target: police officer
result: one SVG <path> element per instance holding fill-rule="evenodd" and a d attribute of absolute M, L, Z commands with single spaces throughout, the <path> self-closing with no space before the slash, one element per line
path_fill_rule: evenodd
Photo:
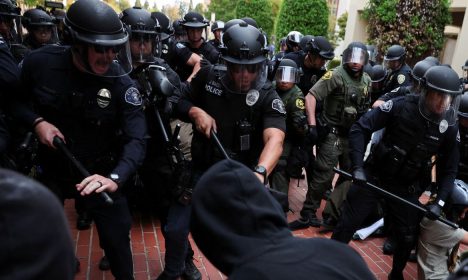
<path fill-rule="evenodd" d="M 368 88 L 370 84 L 370 78 L 362 69 L 368 62 L 368 54 L 365 45 L 360 42 L 351 42 L 343 52 L 342 65 L 327 73 L 310 89 L 309 93 L 305 98 L 309 129 L 306 135 L 311 143 L 315 143 L 318 137 L 315 112 L 317 101 L 323 101 L 324 106 L 322 114 L 318 118 L 321 122 L 321 134 L 322 139 L 317 145 L 316 158 L 310 178 L 306 199 L 303 206 L 300 219 L 289 224 L 290 228 L 294 230 L 311 226 L 318 227 L 322 224 L 315 214 L 320 205 L 321 200 L 326 190 L 330 188 L 334 174 L 333 168 L 339 163 L 340 167 L 346 170 L 350 170 L 350 163 L 348 155 L 348 135 L 351 125 L 369 108 L 369 99 Z M 335 190 L 340 189 L 339 182 Z"/>
<path fill-rule="evenodd" d="M 406 51 L 403 46 L 397 45 L 392 45 L 387 51 L 384 57 L 384 63 L 388 69 L 388 73 L 385 82 L 384 92 L 389 92 L 398 87 L 407 86 L 411 85 L 410 77 L 411 69 L 405 62 L 406 56 Z"/>
<path fill-rule="evenodd" d="M 376 47 L 373 45 L 366 45 L 367 50 L 369 54 L 369 63 L 371 66 L 375 66 L 377 63 L 377 57 L 378 53 Z"/>
<path fill-rule="evenodd" d="M 44 11 L 40 9 L 36 8 L 35 9 L 31 9 L 25 12 L 21 20 L 23 26 L 28 30 L 28 34 L 24 37 L 23 43 L 28 49 L 33 50 L 43 46 L 43 45 L 50 44 L 58 43 L 58 37 L 56 27 L 52 17 Z"/>
<path fill-rule="evenodd" d="M 207 41 L 211 44 L 216 48 L 218 52 L 220 51 L 219 48 L 221 41 L 222 31 L 224 27 L 224 22 L 222 21 L 216 21 L 212 24 L 211 28 L 211 32 L 213 32 L 214 38 L 214 39 Z"/>
<path fill-rule="evenodd" d="M 3 41 L 7 43 L 14 58 L 17 63 L 19 63 L 28 51 L 21 43 L 22 42 L 21 31 L 21 24 L 20 17 L 21 8 L 17 7 L 16 2 L 9 0 L 0 0 L 0 34 L 3 38 Z"/>
<path fill-rule="evenodd" d="M 303 37 L 303 34 L 297 31 L 291 31 L 287 34 L 286 39 L 286 44 L 287 48 L 285 51 L 285 53 L 294 52 L 301 50 L 300 42 Z"/>
<path fill-rule="evenodd" d="M 424 74 L 424 87 L 420 95 L 410 95 L 390 100 L 361 117 L 352 127 L 350 133 L 350 153 L 353 170 L 353 184 L 348 193 L 339 222 L 331 238 L 347 243 L 381 196 L 377 193 L 370 190 L 363 185 L 367 180 L 417 205 L 420 192 L 416 184 L 423 174 L 432 168 L 431 158 L 436 155 L 437 167 L 437 181 L 438 189 L 436 202 L 429 206 L 427 214 L 430 219 L 437 219 L 452 189 L 459 159 L 457 114 L 461 91 L 458 76 L 452 69 L 444 66 L 433 66 Z M 420 217 L 418 209 L 387 199 L 388 209 L 395 234 L 396 242 L 392 270 L 388 279 L 403 279 L 403 271 L 417 237 L 418 226 Z M 374 147 L 365 164 L 363 159 L 366 145 L 372 132 L 385 127 L 383 139 Z"/>
<path fill-rule="evenodd" d="M 383 89 L 384 84 L 384 80 L 386 76 L 386 69 L 381 65 L 373 65 L 372 68 L 370 76 L 371 78 L 371 103 L 374 104 L 374 103 L 378 98 L 384 94 Z"/>
<path fill-rule="evenodd" d="M 286 111 L 286 134 L 283 146 L 283 152 L 276 166 L 269 179 L 271 187 L 288 195 L 289 184 L 290 178 L 301 178 L 303 167 L 307 166 L 308 156 L 304 149 L 304 139 L 307 128 L 307 121 L 305 111 L 304 97 L 301 91 L 296 85 L 300 78 L 300 71 L 295 62 L 289 59 L 283 59 L 280 63 L 276 73 L 275 83 L 276 91 L 285 105 Z"/>
<path fill-rule="evenodd" d="M 266 79 L 266 57 L 265 38 L 259 30 L 244 21 L 227 29 L 223 36 L 222 60 L 226 63 L 227 70 L 220 71 L 214 66 L 207 66 L 202 69 L 182 95 L 178 108 L 182 115 L 191 120 L 196 128 L 192 143 L 192 150 L 193 164 L 196 174 L 200 174 L 217 161 L 224 157 L 209 139 L 211 131 L 215 131 L 231 158 L 237 160 L 254 169 L 257 176 L 263 183 L 267 184 L 267 175 L 271 173 L 281 154 L 285 128 L 285 111 L 283 103 L 272 86 Z"/>
<path fill-rule="evenodd" d="M 42 145 L 38 148 L 38 160 L 42 169 L 39 179 L 62 199 L 79 195 L 85 197 L 85 204 L 95 222 L 101 245 L 109 261 L 112 273 L 116 279 L 133 279 L 133 267 L 129 236 L 131 224 L 131 219 L 126 200 L 120 193 L 120 188 L 133 174 L 144 159 L 146 126 L 141 104 L 142 100 L 140 94 L 127 74 L 131 69 L 130 54 L 128 54 L 128 34 L 114 10 L 103 2 L 96 0 L 78 0 L 71 5 L 64 20 L 67 42 L 71 47 L 49 45 L 27 56 L 23 62 L 21 76 L 24 89 L 14 109 L 18 118 L 33 129 Z M 54 137 L 62 138 L 76 157 L 92 175 L 84 178 L 74 168 L 55 148 Z M 113 206 L 105 206 L 101 197 L 96 194 L 106 191 L 114 200 Z"/>
<path fill-rule="evenodd" d="M 185 29 L 182 25 L 182 21 L 181 19 L 177 19 L 173 21 L 172 26 L 174 34 L 174 40 L 177 42 L 183 42 L 187 41 L 187 33 Z"/>

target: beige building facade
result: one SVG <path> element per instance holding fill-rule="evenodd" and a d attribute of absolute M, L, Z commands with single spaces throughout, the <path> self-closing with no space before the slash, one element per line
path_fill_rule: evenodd
<path fill-rule="evenodd" d="M 444 32 L 446 40 L 443 50 L 439 58 L 442 63 L 450 64 L 455 71 L 461 76 L 462 72 L 461 66 L 463 65 L 468 58 L 468 0 L 451 0 L 450 11 L 452 14 L 452 25 L 446 27 Z M 368 0 L 353 0 L 348 3 L 348 18 L 344 43 L 345 46 L 354 41 L 361 41 L 365 43 L 367 40 L 367 34 L 366 32 L 367 22 L 360 16 Z"/>

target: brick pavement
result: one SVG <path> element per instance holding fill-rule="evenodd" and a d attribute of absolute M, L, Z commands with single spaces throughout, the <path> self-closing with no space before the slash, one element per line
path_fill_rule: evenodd
<path fill-rule="evenodd" d="M 134 214 L 133 223 L 131 231 L 131 239 L 134 262 L 135 280 L 141 280 L 155 279 L 162 270 L 165 250 L 164 241 L 158 220 L 151 217 Z M 72 200 L 66 200 L 65 209 L 69 222 L 73 238 L 75 242 L 77 255 L 81 263 L 81 270 L 76 276 L 76 280 L 96 280 L 113 279 L 111 272 L 101 272 L 98 268 L 99 261 L 103 254 L 100 248 L 96 230 L 94 226 L 89 230 L 79 231 L 75 229 L 76 218 Z M 364 241 L 353 241 L 349 244 L 362 255 L 372 272 L 376 275 L 377 279 L 386 279 L 391 268 L 392 258 L 382 254 L 383 238 L 370 237 Z M 292 181 L 290 188 L 290 200 L 291 208 L 295 213 L 288 213 L 288 220 L 291 221 L 297 218 L 305 196 L 306 189 L 303 181 L 297 188 L 297 181 Z M 195 264 L 200 270 L 204 279 L 226 279 L 198 250 L 194 245 L 195 255 Z M 330 237 L 330 233 L 326 234 L 320 234 L 317 228 L 310 228 L 294 232 L 295 236 L 306 237 Z M 405 279 L 416 279 L 417 271 L 415 263 L 408 263 L 405 272 Z M 322 200 L 322 209 L 325 204 Z"/>

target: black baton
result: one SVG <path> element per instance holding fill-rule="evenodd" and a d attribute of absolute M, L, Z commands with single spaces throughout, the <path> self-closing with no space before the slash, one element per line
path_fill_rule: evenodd
<path fill-rule="evenodd" d="M 217 136 L 216 132 L 213 131 L 215 130 L 211 130 L 211 136 L 214 141 L 216 145 L 223 155 L 225 159 L 230 159 L 230 158 L 220 141 L 218 137 Z"/>
<path fill-rule="evenodd" d="M 428 211 L 427 209 L 402 198 L 377 186 L 371 183 L 367 182 L 366 181 L 366 186 L 370 187 L 375 190 L 388 197 L 395 200 L 407 205 L 415 208 L 425 213 L 429 212 Z M 436 219 L 443 223 L 455 229 L 458 229 L 459 227 L 458 225 L 440 216 Z M 337 173 L 346 177 L 352 179 L 352 175 L 346 172 L 335 167 L 334 166 L 334 171 Z"/>
<path fill-rule="evenodd" d="M 84 177 L 88 177 L 91 176 L 87 169 L 83 166 L 81 162 L 79 162 L 66 146 L 65 144 L 60 137 L 56 136 L 55 136 L 53 140 L 53 143 L 58 149 L 62 151 L 64 155 L 65 155 Z M 110 196 L 104 191 L 105 192 L 100 192 L 99 194 L 103 199 L 106 205 L 112 205 L 114 202 Z"/>

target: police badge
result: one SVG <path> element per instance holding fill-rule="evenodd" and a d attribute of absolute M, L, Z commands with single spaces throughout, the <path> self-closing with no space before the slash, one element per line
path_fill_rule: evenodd
<path fill-rule="evenodd" d="M 439 129 L 440 133 L 444 133 L 448 128 L 448 124 L 447 119 L 446 121 L 445 119 L 441 121 L 439 125 Z"/>
<path fill-rule="evenodd" d="M 249 91 L 246 96 L 246 104 L 250 107 L 254 105 L 258 100 L 260 95 L 258 90 L 249 90 Z"/>
<path fill-rule="evenodd" d="M 111 94 L 109 90 L 104 88 L 100 90 L 99 90 L 97 94 L 97 103 L 100 108 L 106 108 L 110 103 L 111 98 Z"/>

